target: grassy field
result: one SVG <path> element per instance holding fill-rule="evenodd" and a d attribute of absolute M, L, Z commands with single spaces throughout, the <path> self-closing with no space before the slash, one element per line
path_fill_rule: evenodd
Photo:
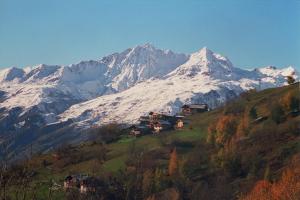
<path fill-rule="evenodd" d="M 226 112 L 223 107 L 208 112 L 192 115 L 188 117 L 189 123 L 185 125 L 184 129 L 178 130 L 166 131 L 156 135 L 152 134 L 139 137 L 135 137 L 127 135 L 123 135 L 116 141 L 104 145 L 107 153 L 104 161 L 98 159 L 103 148 L 103 144 L 92 142 L 83 143 L 77 146 L 73 146 L 69 156 L 79 154 L 85 158 L 78 162 L 72 163 L 59 167 L 55 165 L 56 162 L 51 153 L 34 157 L 30 160 L 28 165 L 37 173 L 33 180 L 30 184 L 34 187 L 38 187 L 37 199 L 43 199 L 49 195 L 49 188 L 54 182 L 63 186 L 64 177 L 71 174 L 77 174 L 82 173 L 96 176 L 106 174 L 113 174 L 126 169 L 126 163 L 132 151 L 148 153 L 151 152 L 169 152 L 175 145 L 178 151 L 178 155 L 183 159 L 193 153 L 194 147 L 201 141 L 206 139 L 208 125 L 217 121 L 222 113 Z M 240 99 L 232 104 L 226 105 L 225 109 L 238 109 L 239 105 L 245 106 L 249 108 L 254 106 L 257 110 L 258 116 L 265 116 L 270 115 L 270 106 L 273 100 L 279 101 L 288 92 L 299 93 L 299 83 L 294 85 L 273 89 L 269 89 L 251 94 L 242 100 Z M 281 145 L 270 155 L 270 159 L 286 156 L 285 152 L 291 153 L 300 151 L 300 141 L 292 140 Z M 63 199 L 65 194 L 62 189 L 52 191 L 51 196 L 55 199 Z M 166 168 L 168 161 L 168 156 L 158 158 Z M 42 165 L 45 160 L 50 164 L 46 167 Z"/>
<path fill-rule="evenodd" d="M 205 138 L 206 132 L 204 126 L 205 123 L 197 125 L 191 123 L 181 130 L 166 131 L 156 135 L 147 135 L 137 138 L 132 136 L 124 135 L 117 141 L 106 145 L 107 153 L 107 159 L 101 164 L 97 158 L 100 145 L 97 143 L 86 143 L 76 146 L 74 151 L 80 152 L 91 158 L 81 162 L 65 166 L 57 170 L 53 165 L 46 167 L 39 165 L 45 160 L 50 163 L 56 162 L 51 154 L 42 155 L 34 157 L 30 162 L 30 164 L 37 173 L 32 183 L 33 187 L 38 187 L 39 189 L 36 195 L 39 198 L 43 198 L 49 195 L 49 188 L 53 182 L 63 186 L 63 180 L 67 175 L 80 173 L 94 175 L 99 175 L 107 173 L 116 173 L 121 170 L 125 169 L 126 165 L 125 163 L 128 158 L 130 149 L 134 147 L 134 148 L 144 152 L 168 148 L 172 142 L 193 143 L 202 139 Z M 52 191 L 51 196 L 55 199 L 62 199 L 64 195 L 63 189 Z M 181 148 L 181 154 L 189 153 L 190 146 L 186 148 Z M 210 115 L 209 113 L 204 113 L 197 117 L 202 117 Z"/>

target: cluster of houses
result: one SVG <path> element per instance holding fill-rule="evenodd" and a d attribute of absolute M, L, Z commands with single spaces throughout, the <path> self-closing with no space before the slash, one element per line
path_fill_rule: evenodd
<path fill-rule="evenodd" d="M 159 133 L 163 131 L 174 129 L 182 129 L 187 122 L 185 118 L 186 116 L 194 114 L 208 111 L 209 109 L 207 104 L 193 104 L 189 105 L 184 105 L 181 107 L 181 111 L 180 115 L 167 115 L 169 114 L 151 112 L 146 116 L 141 116 L 139 120 L 139 124 L 134 125 L 131 127 L 130 135 L 137 136 L 154 133 Z"/>
<path fill-rule="evenodd" d="M 70 175 L 66 177 L 65 176 L 64 184 L 64 188 L 65 190 L 74 189 L 79 189 L 80 193 L 95 192 L 98 187 L 101 187 L 103 184 L 101 180 L 87 175 L 81 174 L 77 174 L 79 175 Z"/>

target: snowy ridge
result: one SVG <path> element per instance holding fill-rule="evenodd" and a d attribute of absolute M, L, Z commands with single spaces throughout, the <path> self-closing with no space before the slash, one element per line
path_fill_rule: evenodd
<path fill-rule="evenodd" d="M 59 116 L 62 121 L 72 119 L 82 126 L 88 126 L 92 124 L 100 125 L 114 121 L 125 123 L 135 123 L 140 116 L 152 111 L 174 114 L 178 112 L 184 103 L 207 103 L 211 108 L 215 108 L 230 99 L 235 97 L 243 91 L 255 88 L 260 90 L 261 89 L 280 86 L 286 84 L 286 76 L 292 75 L 296 78 L 298 77 L 296 71 L 291 67 L 281 70 L 269 67 L 253 70 L 252 71 L 235 68 L 229 59 L 213 52 L 205 47 L 199 51 L 190 55 L 189 59 L 171 72 L 160 79 L 150 79 L 119 93 L 101 96 L 90 101 L 78 104 L 71 107 Z"/>
<path fill-rule="evenodd" d="M 120 121 L 128 123 L 134 122 L 139 116 L 150 111 L 162 111 L 174 114 L 179 111 L 180 106 L 184 103 L 208 103 L 212 108 L 216 107 L 246 90 L 253 88 L 261 89 L 280 86 L 286 84 L 286 76 L 291 75 L 298 79 L 298 75 L 293 67 L 278 69 L 274 67 L 268 67 L 246 70 L 235 67 L 228 58 L 213 52 L 205 47 L 190 55 L 180 54 L 167 50 L 160 50 L 149 44 L 145 44 L 130 48 L 122 52 L 106 56 L 98 60 L 83 61 L 76 64 L 66 66 L 50 65 L 43 64 L 23 69 L 13 67 L 0 71 L 0 87 L 1 95 L 0 108 L 4 108 L 3 113 L 18 107 L 22 109 L 21 115 L 34 109 L 35 113 L 40 114 L 44 121 L 45 125 L 49 123 L 66 121 L 71 119 L 88 127 L 93 124 L 101 124 L 113 121 Z M 19 123 L 18 121 L 12 123 Z"/>

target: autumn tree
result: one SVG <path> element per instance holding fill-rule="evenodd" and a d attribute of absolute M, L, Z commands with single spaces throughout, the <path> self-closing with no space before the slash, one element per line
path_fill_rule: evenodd
<path fill-rule="evenodd" d="M 241 198 L 241 200 L 271 200 L 272 198 L 271 189 L 272 191 L 272 185 L 269 181 L 263 180 L 259 180 L 255 185 L 253 189 L 249 194 L 244 197 Z"/>
<path fill-rule="evenodd" d="M 290 86 L 292 84 L 295 83 L 295 78 L 294 80 L 293 76 L 287 76 L 287 81 Z"/>
<path fill-rule="evenodd" d="M 216 126 L 215 123 L 211 123 L 208 127 L 207 129 L 208 133 L 207 137 L 206 139 L 207 143 L 214 145 L 215 143 L 216 130 Z"/>
<path fill-rule="evenodd" d="M 282 99 L 281 101 L 283 105 L 283 107 L 287 110 L 291 110 L 291 111 L 295 110 L 299 110 L 300 104 L 299 98 L 297 98 L 297 96 L 291 92 L 288 92 Z"/>
<path fill-rule="evenodd" d="M 240 119 L 238 126 L 237 124 L 236 137 L 237 139 L 241 139 L 239 138 L 243 137 L 248 134 L 248 129 L 247 131 L 248 125 L 248 118 L 246 117 L 242 117 L 241 121 Z"/>
<path fill-rule="evenodd" d="M 223 145 L 231 139 L 231 135 L 232 136 L 235 134 L 237 126 L 237 122 L 236 118 L 232 115 L 223 115 L 218 121 L 216 127 L 217 136 L 216 137 L 216 142 L 219 144 L 223 144 Z"/>
<path fill-rule="evenodd" d="M 252 200 L 256 199 L 265 200 L 298 200 L 300 196 L 300 153 L 293 158 L 290 166 L 283 172 L 280 180 L 274 183 L 272 183 L 266 180 L 261 180 L 257 182 L 251 192 L 245 196 L 240 199 L 243 200 Z"/>
<path fill-rule="evenodd" d="M 170 157 L 168 169 L 168 173 L 169 175 L 173 175 L 177 173 L 178 168 L 178 164 L 177 155 L 176 146 L 172 151 L 170 155 Z"/>

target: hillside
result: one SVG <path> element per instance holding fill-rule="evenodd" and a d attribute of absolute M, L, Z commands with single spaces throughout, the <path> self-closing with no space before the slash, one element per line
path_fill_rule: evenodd
<path fill-rule="evenodd" d="M 119 131 L 118 126 L 113 124 L 96 130 L 89 130 L 85 133 L 93 136 L 94 141 L 71 146 L 67 144 L 56 150 L 45 154 L 32 156 L 28 153 L 29 159 L 17 166 L 13 166 L 9 169 L 2 168 L 1 173 L 6 181 L 0 181 L 1 189 L 0 197 L 9 196 L 13 199 L 19 199 L 26 194 L 25 199 L 84 199 L 88 198 L 93 199 L 167 199 L 227 199 L 252 198 L 245 196 L 262 180 L 269 184 L 281 183 L 281 176 L 288 170 L 292 171 L 295 183 L 300 184 L 299 163 L 293 164 L 299 161 L 300 145 L 300 128 L 299 101 L 299 82 L 292 85 L 260 91 L 250 90 L 224 106 L 208 112 L 188 116 L 189 124 L 182 130 L 163 132 L 158 135 L 147 135 L 136 138 L 128 135 L 126 131 Z M 102 181 L 101 186 L 94 192 L 80 195 L 77 190 L 69 190 L 65 192 L 62 188 L 64 177 L 73 174 L 88 174 Z M 300 193 L 296 186 L 293 191 Z M 257 199 L 257 193 L 251 194 Z M 284 195 L 284 191 L 278 194 Z"/>
<path fill-rule="evenodd" d="M 292 66 L 280 69 L 273 66 L 269 66 L 257 68 L 253 67 L 248 70 L 234 65 L 228 58 L 205 47 L 189 55 L 156 48 L 148 44 L 126 49 L 122 52 L 105 56 L 97 60 L 84 61 L 66 66 L 41 64 L 36 66 L 21 68 L 12 67 L 0 71 L 0 140 L 5 142 L 9 147 L 9 154 L 12 160 L 20 158 L 31 148 L 36 152 L 45 152 L 57 147 L 67 141 L 75 144 L 86 139 L 85 135 L 80 133 L 79 129 L 86 129 L 92 126 L 97 126 L 114 122 L 130 124 L 135 123 L 140 116 L 151 111 L 162 112 L 173 114 L 177 113 L 182 105 L 188 103 L 206 103 L 211 108 L 215 108 L 236 97 L 241 93 L 254 88 L 259 90 L 286 85 L 286 76 L 293 76 L 297 81 L 299 75 Z"/>

